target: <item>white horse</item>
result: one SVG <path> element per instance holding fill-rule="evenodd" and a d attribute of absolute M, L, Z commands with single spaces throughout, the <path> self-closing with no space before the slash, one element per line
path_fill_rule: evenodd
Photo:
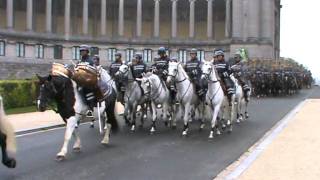
<path fill-rule="evenodd" d="M 149 100 L 151 101 L 152 113 L 152 124 L 151 131 L 150 129 L 151 134 L 155 132 L 156 128 L 155 125 L 157 117 L 157 105 L 161 105 L 162 109 L 162 113 L 161 115 L 164 122 L 168 123 L 168 121 L 170 116 L 169 111 L 169 106 L 170 96 L 169 91 L 166 85 L 161 80 L 157 75 L 150 73 L 146 73 L 148 74 L 144 74 L 143 78 L 137 80 L 141 81 L 141 87 L 143 88 L 145 97 Z"/>
<path fill-rule="evenodd" d="M 143 93 L 138 83 L 133 77 L 132 71 L 130 67 L 126 64 L 122 64 L 119 68 L 118 72 L 116 72 L 115 76 L 120 76 L 120 79 L 122 79 L 124 85 L 126 90 L 124 94 L 124 101 L 125 105 L 124 110 L 125 108 L 124 114 L 124 118 L 126 122 L 126 123 L 130 124 L 131 122 L 131 131 L 135 131 L 136 127 L 136 119 L 137 109 L 138 105 L 140 105 L 142 109 L 142 113 L 143 113 L 141 120 L 141 128 L 143 125 L 143 118 L 145 117 L 145 113 L 147 112 L 146 108 L 144 107 L 145 103 L 145 98 L 144 98 L 142 93 Z"/>
<path fill-rule="evenodd" d="M 205 79 L 208 83 L 208 90 L 206 94 L 206 102 L 210 107 L 213 113 L 212 114 L 211 125 L 211 129 L 209 137 L 211 140 L 214 136 L 215 129 L 219 135 L 221 133 L 220 132 L 216 126 L 217 117 L 224 99 L 224 94 L 221 86 L 218 80 L 214 66 L 211 62 L 205 62 L 202 66 L 202 75 L 201 79 Z"/>
<path fill-rule="evenodd" d="M 2 153 L 2 163 L 9 168 L 15 168 L 16 166 L 16 162 L 15 158 L 16 152 L 16 143 L 14 130 L 11 124 L 5 116 L 5 114 L 3 104 L 3 100 L 1 96 L 0 97 L 0 145 Z"/>
<path fill-rule="evenodd" d="M 239 123 L 245 119 L 243 116 L 244 114 L 244 106 L 246 102 L 245 101 L 244 93 L 242 88 L 238 81 L 234 76 L 235 75 L 231 75 L 230 77 L 233 82 L 234 82 L 235 86 L 235 97 L 236 113 L 237 117 L 236 118 L 236 122 Z"/>
<path fill-rule="evenodd" d="M 75 128 L 78 122 L 79 121 L 84 118 L 86 111 L 90 108 L 84 103 L 83 99 L 77 89 L 77 85 L 74 81 L 67 77 L 59 76 L 52 76 L 50 75 L 46 77 L 42 77 L 38 76 L 40 83 L 40 94 L 37 102 L 38 110 L 42 112 L 46 110 L 49 101 L 54 100 L 57 104 L 58 112 L 66 124 L 66 128 L 63 146 L 62 147 L 56 158 L 59 162 L 60 161 L 64 160 L 67 154 L 69 141 L 71 140 L 71 136 L 74 136 L 75 142 L 73 148 L 74 152 L 79 152 L 81 148 L 81 143 L 79 133 L 79 128 Z M 113 90 L 105 101 L 101 102 L 102 106 L 98 109 L 101 113 L 94 113 L 97 114 L 104 115 L 106 112 L 107 118 L 107 122 L 101 122 L 105 128 L 105 133 L 103 138 L 101 142 L 103 144 L 109 144 L 109 140 L 110 130 L 117 130 L 119 125 L 115 116 L 115 109 L 116 95 Z M 104 117 L 100 117 L 101 121 L 106 119 Z"/>
<path fill-rule="evenodd" d="M 193 85 L 187 74 L 184 69 L 181 63 L 175 62 L 169 62 L 168 75 L 167 81 L 169 85 L 173 82 L 175 82 L 177 90 L 177 99 L 180 103 L 180 112 L 183 114 L 184 126 L 183 130 L 182 135 L 185 136 L 188 134 L 189 128 L 189 121 L 191 121 L 191 116 L 193 113 L 192 111 L 196 109 L 195 107 L 197 107 L 200 103 L 198 96 L 195 94 L 195 90 Z M 200 116 L 202 116 L 202 113 L 200 113 Z M 203 127 L 203 124 L 201 124 L 201 127 Z"/>

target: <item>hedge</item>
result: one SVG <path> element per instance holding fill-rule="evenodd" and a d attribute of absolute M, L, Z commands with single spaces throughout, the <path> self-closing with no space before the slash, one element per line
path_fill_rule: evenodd
<path fill-rule="evenodd" d="M 0 94 L 3 98 L 4 103 L 4 107 L 7 109 L 15 108 L 24 107 L 35 105 L 36 99 L 37 97 L 38 85 L 37 81 L 33 80 L 1 80 L 0 83 Z"/>

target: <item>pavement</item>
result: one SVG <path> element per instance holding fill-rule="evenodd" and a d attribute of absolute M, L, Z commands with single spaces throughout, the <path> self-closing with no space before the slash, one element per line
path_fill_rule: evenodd
<path fill-rule="evenodd" d="M 177 180 L 181 179 L 185 180 L 208 179 L 219 178 L 219 173 L 223 171 L 245 153 L 289 112 L 298 104 L 302 101 L 311 97 L 316 98 L 320 97 L 320 88 L 315 88 L 311 90 L 303 90 L 299 94 L 292 97 L 253 99 L 250 105 L 250 109 L 251 115 L 250 119 L 241 124 L 236 126 L 233 133 L 229 135 L 225 134 L 216 138 L 212 141 L 208 141 L 209 127 L 207 126 L 205 132 L 198 132 L 198 124 L 192 123 L 189 138 L 181 138 L 182 124 L 180 123 L 177 130 L 172 130 L 164 127 L 162 123 L 158 123 L 158 132 L 151 137 L 148 133 L 150 123 L 133 134 L 126 127 L 119 133 L 111 136 L 111 144 L 107 146 L 101 146 L 99 142 L 101 138 L 97 129 L 90 129 L 87 124 L 80 127 L 80 133 L 83 145 L 82 152 L 78 154 L 70 152 L 66 161 L 59 163 L 54 161 L 55 155 L 59 150 L 62 144 L 63 140 L 64 129 L 60 129 L 21 136 L 17 138 L 18 146 L 17 161 L 18 159 L 18 167 L 14 170 L 9 170 L 0 165 L 0 174 L 1 180 L 12 179 L 51 179 L 103 179 L 162 180 Z M 238 178 L 250 179 L 287 179 L 280 175 L 272 176 L 273 170 L 268 171 L 270 176 L 260 174 L 254 174 L 255 169 L 251 170 L 252 165 Z M 280 162 L 277 159 L 270 162 L 267 166 L 272 166 Z M 308 131 L 309 126 L 303 125 L 298 126 L 301 128 L 306 127 L 303 131 Z M 307 156 L 302 151 L 296 156 Z M 263 169 L 266 165 L 260 165 Z M 304 148 L 308 145 L 302 144 Z M 311 152 L 306 154 L 314 155 Z M 312 128 L 317 128 L 314 124 Z M 279 166 L 285 168 L 285 165 Z M 260 157 L 255 162 L 257 162 Z"/>

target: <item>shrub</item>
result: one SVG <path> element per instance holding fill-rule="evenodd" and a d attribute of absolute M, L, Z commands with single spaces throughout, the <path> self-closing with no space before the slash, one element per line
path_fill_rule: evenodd
<path fill-rule="evenodd" d="M 8 109 L 22 107 L 30 106 L 34 105 L 37 97 L 38 85 L 37 81 L 33 80 L 4 80 L 0 81 L 0 95 L 3 97 L 4 103 L 5 108 Z"/>

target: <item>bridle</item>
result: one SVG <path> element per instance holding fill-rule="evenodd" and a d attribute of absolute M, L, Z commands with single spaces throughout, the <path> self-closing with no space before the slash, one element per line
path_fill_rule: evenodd
<path fill-rule="evenodd" d="M 160 96 L 163 90 L 163 86 L 162 88 L 161 83 L 162 85 L 161 80 L 160 80 L 159 84 L 156 89 L 159 89 L 160 87 L 160 92 L 158 93 L 157 94 L 154 98 L 150 97 L 152 96 L 152 86 L 149 79 L 148 78 L 148 83 L 151 85 L 149 86 L 150 90 L 149 92 L 145 93 L 145 95 L 149 96 L 150 99 L 154 101 Z"/>
<path fill-rule="evenodd" d="M 170 74 L 167 76 L 174 78 L 172 79 L 176 79 L 176 77 L 178 74 L 178 66 L 182 64 L 180 63 L 178 63 L 177 66 L 177 68 L 174 75 L 170 75 Z M 185 81 L 186 79 L 187 81 L 187 77 L 186 76 L 183 80 L 177 81 L 175 82 L 177 83 L 181 83 Z"/>
<path fill-rule="evenodd" d="M 204 73 L 202 73 L 205 77 L 208 82 L 211 83 L 216 83 L 220 81 L 216 80 L 212 80 L 210 77 L 211 73 L 213 73 L 213 68 L 211 67 L 209 72 L 207 73 L 202 72 Z"/>

